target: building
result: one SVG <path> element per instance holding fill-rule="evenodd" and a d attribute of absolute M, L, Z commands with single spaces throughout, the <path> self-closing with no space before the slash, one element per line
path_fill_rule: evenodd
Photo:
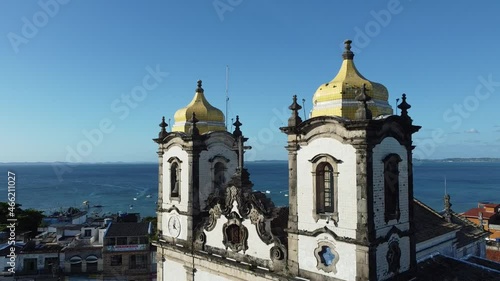
<path fill-rule="evenodd" d="M 157 259 L 159 263 L 157 274 L 159 280 L 393 280 L 500 280 L 500 271 L 479 263 L 485 255 L 485 232 L 464 220 L 452 211 L 449 197 L 444 198 L 447 206 L 444 214 L 438 213 L 413 197 L 412 148 L 412 135 L 420 129 L 409 116 L 410 107 L 404 94 L 399 105 L 400 115 L 394 115 L 388 101 L 388 91 L 383 85 L 367 80 L 355 67 L 349 39 L 345 44 L 342 64 L 338 73 L 330 82 L 320 85 L 313 96 L 313 107 L 309 119 L 303 120 L 298 116 L 301 108 L 294 95 L 288 125 L 280 129 L 288 138 L 287 145 L 289 168 L 289 207 L 278 209 L 264 193 L 253 191 L 250 176 L 244 165 L 245 138 L 241 129 L 242 124 L 237 116 L 232 133 L 226 131 L 223 113 L 209 104 L 200 80 L 192 102 L 175 113 L 172 131 L 168 132 L 164 117 L 158 138 L 159 178 Z M 459 259 L 473 254 L 478 255 L 477 261 Z M 467 274 L 452 269 L 463 264 Z M 479 276 L 475 279 L 463 279 L 461 276 Z"/>
<path fill-rule="evenodd" d="M 483 203 L 479 202 L 477 208 L 473 208 L 469 210 L 462 214 L 467 219 L 475 224 L 481 226 L 485 230 L 490 232 L 486 248 L 486 258 L 496 262 L 500 262 L 500 204 L 490 203 Z"/>
<path fill-rule="evenodd" d="M 496 240 L 500 241 L 500 204 L 488 203 L 478 203 L 478 208 L 473 208 L 463 213 L 463 216 L 472 222 L 484 228 L 484 230 L 491 232 L 491 235 L 488 237 L 492 240 Z"/>
<path fill-rule="evenodd" d="M 125 280 L 151 280 L 153 268 L 150 251 L 149 236 L 151 233 L 151 227 L 150 223 L 143 222 L 139 223 L 129 222 L 117 222 L 110 224 L 104 237 L 104 247 L 102 252 L 103 264 L 103 275 L 104 279 L 121 278 Z"/>

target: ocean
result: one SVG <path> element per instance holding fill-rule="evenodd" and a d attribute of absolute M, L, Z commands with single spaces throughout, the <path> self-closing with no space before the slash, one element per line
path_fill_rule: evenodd
<path fill-rule="evenodd" d="M 114 213 L 140 213 L 142 217 L 154 216 L 158 190 L 158 164 L 78 164 L 58 178 L 52 164 L 0 164 L 0 171 L 4 181 L 3 195 L 0 195 L 0 201 L 7 201 L 7 171 L 16 173 L 16 202 L 22 205 L 22 209 L 31 208 L 42 210 L 47 214 L 73 207 L 87 209 L 83 202 L 88 201 L 89 211 L 101 214 Z M 414 164 L 414 196 L 436 210 L 442 211 L 446 177 L 446 188 L 451 197 L 452 209 L 457 212 L 462 212 L 477 206 L 478 202 L 500 202 L 500 162 L 420 162 Z M 288 166 L 286 161 L 246 162 L 255 190 L 264 192 L 273 199 L 276 206 L 288 205 Z"/>

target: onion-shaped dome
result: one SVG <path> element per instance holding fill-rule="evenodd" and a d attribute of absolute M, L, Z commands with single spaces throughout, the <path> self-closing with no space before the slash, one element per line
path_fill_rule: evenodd
<path fill-rule="evenodd" d="M 358 107 L 359 101 L 356 100 L 356 96 L 358 95 L 365 84 L 366 94 L 371 98 L 367 104 L 374 117 L 381 115 L 392 115 L 393 111 L 388 102 L 388 92 L 386 87 L 381 84 L 370 81 L 361 75 L 355 66 L 353 60 L 354 54 L 351 50 L 351 40 L 345 40 L 345 50 L 343 54 L 343 61 L 339 71 L 335 77 L 330 82 L 320 85 L 313 97 L 313 108 L 311 113 L 311 117 L 322 116 L 338 116 L 350 119 L 355 119 L 355 114 Z"/>
<path fill-rule="evenodd" d="M 188 133 L 192 125 L 191 119 L 194 113 L 196 114 L 196 118 L 198 121 L 196 124 L 200 134 L 212 131 L 225 131 L 225 117 L 221 110 L 217 109 L 208 102 L 204 95 L 204 91 L 202 87 L 202 82 L 200 79 L 193 99 L 186 107 L 180 109 L 175 113 L 174 118 L 175 122 L 171 131 Z"/>

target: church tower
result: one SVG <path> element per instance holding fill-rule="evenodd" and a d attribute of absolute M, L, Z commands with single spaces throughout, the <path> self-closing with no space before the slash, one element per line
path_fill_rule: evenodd
<path fill-rule="evenodd" d="M 354 65 L 351 41 L 347 39 L 340 70 L 333 80 L 320 86 L 313 97 L 313 108 L 310 119 L 302 121 L 299 115 L 300 106 L 294 97 L 290 109 L 292 113 L 287 126 L 280 129 L 288 136 L 289 184 L 288 250 L 287 261 L 290 274 L 314 280 L 347 280 L 351 281 L 384 280 L 410 280 L 416 268 L 414 226 L 413 218 L 412 135 L 421 127 L 413 125 L 408 113 L 409 105 L 404 94 L 400 105 L 401 115 L 392 115 L 392 109 L 388 103 L 388 90 L 382 85 L 368 80 L 361 75 Z"/>
<path fill-rule="evenodd" d="M 189 276 L 194 276 L 194 264 L 189 266 L 177 261 L 184 259 L 185 253 L 173 251 L 171 245 L 181 245 L 187 249 L 193 249 L 197 236 L 195 229 L 201 219 L 201 213 L 205 210 L 209 195 L 222 191 L 224 185 L 236 171 L 238 163 L 237 137 L 227 132 L 225 126 L 223 113 L 209 103 L 205 96 L 202 81 L 198 81 L 193 100 L 185 107 L 178 110 L 174 115 L 175 122 L 171 132 L 167 132 L 165 118 L 161 120 L 159 137 L 153 140 L 158 144 L 159 174 L 159 194 L 157 210 L 159 247 L 157 252 L 159 265 L 163 269 L 158 271 L 158 280 L 174 280 L 166 276 L 162 279 L 162 274 L 176 272 L 187 278 L 180 277 L 175 280 L 191 280 Z"/>

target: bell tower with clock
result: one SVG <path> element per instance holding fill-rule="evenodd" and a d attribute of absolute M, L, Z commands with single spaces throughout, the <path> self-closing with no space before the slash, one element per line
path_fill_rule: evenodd
<path fill-rule="evenodd" d="M 158 252 L 158 261 L 164 261 L 160 266 L 173 267 L 180 263 L 173 258 L 177 256 L 181 259 L 184 254 L 178 253 L 175 245 L 183 245 L 184 249 L 192 248 L 198 238 L 195 228 L 202 218 L 202 214 L 206 207 L 209 195 L 222 191 L 225 183 L 236 170 L 238 163 L 236 136 L 226 131 L 225 124 L 225 118 L 222 111 L 212 106 L 206 99 L 202 85 L 202 80 L 198 82 L 193 99 L 187 106 L 178 110 L 174 116 L 175 122 L 171 131 L 167 131 L 167 125 L 164 117 L 160 125 L 161 129 L 158 137 L 153 140 L 158 144 L 159 174 L 159 195 L 157 209 L 159 247 Z M 185 268 L 186 277 L 192 275 L 192 268 Z"/>

